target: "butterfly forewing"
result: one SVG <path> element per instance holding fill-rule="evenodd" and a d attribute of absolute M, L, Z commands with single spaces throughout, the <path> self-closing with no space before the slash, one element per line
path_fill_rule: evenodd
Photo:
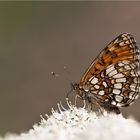
<path fill-rule="evenodd" d="M 136 62 L 138 61 L 139 53 L 139 51 L 135 40 L 134 39 L 131 34 L 125 33 L 119 36 L 107 45 L 94 61 L 92 63 L 83 76 L 80 82 L 84 82 L 94 74 L 100 73 L 103 69 L 111 64 L 115 63 L 119 61 L 126 60 L 130 61 L 130 63 L 137 63 L 137 64 L 137 66 L 138 68 L 139 63 Z"/>
<path fill-rule="evenodd" d="M 132 35 L 128 33 L 124 33 L 119 36 L 112 41 L 98 56 L 92 63 L 87 70 L 81 79 L 79 85 L 79 93 L 78 91 L 79 96 L 83 98 L 88 97 L 91 101 L 94 97 L 94 101 L 96 101 L 99 105 L 104 106 L 111 106 L 122 107 L 130 105 L 138 96 L 140 84 L 139 76 L 138 72 L 139 62 L 139 56 L 140 56 L 136 41 L 135 40 L 132 36 Z"/>

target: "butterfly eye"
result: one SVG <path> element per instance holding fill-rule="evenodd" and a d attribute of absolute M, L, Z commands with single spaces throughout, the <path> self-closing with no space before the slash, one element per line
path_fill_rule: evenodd
<path fill-rule="evenodd" d="M 78 89 L 79 90 L 78 95 L 84 99 L 84 97 L 90 97 L 93 104 L 97 104 L 101 107 L 110 112 L 113 111 L 111 112 L 119 113 L 119 107 L 125 107 L 131 105 L 138 97 L 140 90 L 140 81 L 139 76 L 140 78 L 138 67 L 139 69 L 139 63 L 140 55 L 138 47 L 136 42 L 133 36 L 129 33 L 125 33 L 120 35 L 107 45 L 92 63 L 86 71 L 82 77 L 79 84 L 75 84 L 73 85 L 73 89 L 77 90 Z"/>
<path fill-rule="evenodd" d="M 73 86 L 73 90 L 75 90 L 79 89 L 79 84 L 75 83 L 76 84 L 73 84 L 72 88 Z"/>

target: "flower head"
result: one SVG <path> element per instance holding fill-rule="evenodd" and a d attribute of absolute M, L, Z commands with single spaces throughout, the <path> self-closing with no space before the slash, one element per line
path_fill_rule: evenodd
<path fill-rule="evenodd" d="M 78 108 L 75 106 L 68 104 L 69 108 L 68 110 L 64 109 L 59 103 L 58 107 L 58 111 L 56 111 L 52 109 L 52 115 L 48 116 L 47 114 L 46 116 L 46 120 L 45 118 L 41 116 L 41 120 L 40 124 L 35 124 L 32 129 L 25 133 L 23 133 L 19 135 L 11 134 L 7 134 L 3 139 L 1 136 L 0 140 L 86 140 L 112 140 L 110 139 L 117 140 L 136 140 L 140 139 L 140 124 L 133 119 L 129 118 L 129 119 L 124 118 L 122 115 L 110 114 L 108 114 L 104 112 L 104 114 L 100 115 L 94 112 L 89 112 L 84 108 Z"/>

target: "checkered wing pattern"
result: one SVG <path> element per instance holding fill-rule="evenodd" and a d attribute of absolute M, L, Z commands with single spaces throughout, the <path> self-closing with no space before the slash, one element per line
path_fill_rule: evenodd
<path fill-rule="evenodd" d="M 134 101 L 138 96 L 138 94 L 140 90 L 140 77 L 138 73 L 139 63 L 139 56 L 140 56 L 138 47 L 136 42 L 132 35 L 128 33 L 124 33 L 119 36 L 112 41 L 98 56 L 89 67 L 81 79 L 79 84 L 78 91 L 78 95 L 84 99 L 86 99 L 90 102 L 95 103 L 99 105 L 107 110 L 113 111 L 117 113 L 119 112 L 118 107 L 124 107 L 128 106 L 134 102 Z"/>

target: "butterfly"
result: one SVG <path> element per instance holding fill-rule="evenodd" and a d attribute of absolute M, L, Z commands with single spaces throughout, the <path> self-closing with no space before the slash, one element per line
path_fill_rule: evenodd
<path fill-rule="evenodd" d="M 140 82 L 139 65 L 140 55 L 137 43 L 132 35 L 128 33 L 123 33 L 116 38 L 108 44 L 91 64 L 86 71 L 82 77 L 79 83 L 80 84 L 74 84 L 73 86 L 77 93 L 78 97 L 79 97 L 84 100 L 90 104 L 95 104 L 102 108 L 108 112 L 115 112 L 116 114 L 120 114 L 120 112 L 119 108 L 122 107 L 126 107 L 132 104 L 138 97 L 138 95 L 140 91 Z"/>

